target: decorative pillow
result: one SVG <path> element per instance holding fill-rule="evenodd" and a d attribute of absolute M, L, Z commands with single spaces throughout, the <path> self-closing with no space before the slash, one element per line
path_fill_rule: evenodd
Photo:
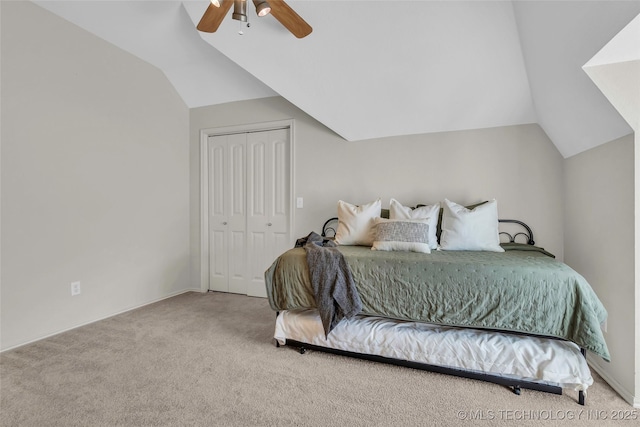
<path fill-rule="evenodd" d="M 436 203 L 435 205 L 424 205 L 414 209 L 404 206 L 399 202 L 393 198 L 390 200 L 389 219 L 429 219 L 429 235 L 428 244 L 431 249 L 437 249 L 438 243 L 437 236 L 436 234 L 440 208 L 440 203 Z"/>
<path fill-rule="evenodd" d="M 356 245 L 371 246 L 373 243 L 373 234 L 374 218 L 380 217 L 381 209 L 381 198 L 377 200 L 363 205 L 357 206 L 340 200 L 338 203 L 338 225 L 335 237 L 335 242 L 340 245 Z"/>
<path fill-rule="evenodd" d="M 493 199 L 470 210 L 465 207 L 445 199 L 443 206 L 442 231 L 440 246 L 442 250 L 463 250 L 482 251 L 505 252 L 500 245 L 498 226 L 497 200 Z"/>
<path fill-rule="evenodd" d="M 438 217 L 436 231 L 436 235 L 438 242 L 440 241 L 442 230 L 442 217 L 443 213 L 442 204 L 439 203 L 440 207 L 441 206 Z M 483 201 L 478 203 L 470 205 L 464 206 L 468 209 L 471 210 L 480 205 L 487 203 L 487 201 Z M 428 205 L 421 204 L 417 204 L 417 208 L 423 207 Z"/>
<path fill-rule="evenodd" d="M 406 220 L 398 220 L 379 218 L 375 218 L 374 239 L 372 250 L 393 251 L 410 251 L 415 252 L 430 253 L 430 248 L 428 243 L 430 226 L 429 225 L 430 219 Z"/>

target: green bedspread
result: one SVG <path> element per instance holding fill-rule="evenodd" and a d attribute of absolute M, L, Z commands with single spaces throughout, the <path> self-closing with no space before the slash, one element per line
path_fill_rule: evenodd
<path fill-rule="evenodd" d="M 600 326 L 607 316 L 607 312 L 586 280 L 568 266 L 529 246 L 511 245 L 504 253 L 468 251 L 434 251 L 430 254 L 407 252 L 372 251 L 369 247 L 353 246 L 339 246 L 352 271 L 363 307 L 362 314 L 446 325 L 501 330 L 554 337 L 569 340 L 609 361 L 610 357 Z M 283 253 L 264 274 L 270 306 L 275 310 L 316 307 L 303 248 L 296 248 Z"/>

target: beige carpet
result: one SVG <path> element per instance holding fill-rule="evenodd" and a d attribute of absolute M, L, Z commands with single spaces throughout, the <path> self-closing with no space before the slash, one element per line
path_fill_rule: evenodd
<path fill-rule="evenodd" d="M 265 299 L 218 293 L 188 293 L 4 353 L 0 355 L 1 426 L 349 426 L 512 425 L 640 425 L 638 410 L 628 405 L 598 376 L 588 394 L 586 407 L 576 404 L 577 393 L 570 391 L 561 396 L 523 389 L 519 397 L 503 386 L 311 351 L 304 355 L 289 347 L 276 348 L 272 339 L 275 316 Z M 612 421 L 616 415 L 637 418 L 631 421 Z"/>

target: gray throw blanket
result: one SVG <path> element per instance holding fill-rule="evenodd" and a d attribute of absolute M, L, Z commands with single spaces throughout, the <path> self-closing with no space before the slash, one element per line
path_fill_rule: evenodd
<path fill-rule="evenodd" d="M 350 318 L 361 312 L 362 304 L 356 289 L 354 280 L 349 267 L 341 252 L 337 249 L 336 245 L 332 240 L 326 239 L 312 231 L 308 236 L 297 240 L 296 246 L 305 248 L 310 280 L 313 288 L 317 308 L 322 321 L 326 337 L 343 318 Z"/>

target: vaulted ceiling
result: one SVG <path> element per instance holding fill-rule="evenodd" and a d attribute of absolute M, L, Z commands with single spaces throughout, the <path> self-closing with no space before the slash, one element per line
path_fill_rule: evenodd
<path fill-rule="evenodd" d="M 272 16 L 258 18 L 252 7 L 248 8 L 250 27 L 242 27 L 228 15 L 215 34 L 200 33 L 195 28 L 210 0 L 184 1 L 35 1 L 39 5 L 163 70 L 189 108 L 280 95 L 348 141 L 414 134 L 494 127 L 538 122 L 565 158 L 633 132 L 629 126 L 581 68 L 640 12 L 640 1 L 473 1 L 289 0 L 288 4 L 314 28 L 312 34 L 302 39 L 295 38 Z"/>

